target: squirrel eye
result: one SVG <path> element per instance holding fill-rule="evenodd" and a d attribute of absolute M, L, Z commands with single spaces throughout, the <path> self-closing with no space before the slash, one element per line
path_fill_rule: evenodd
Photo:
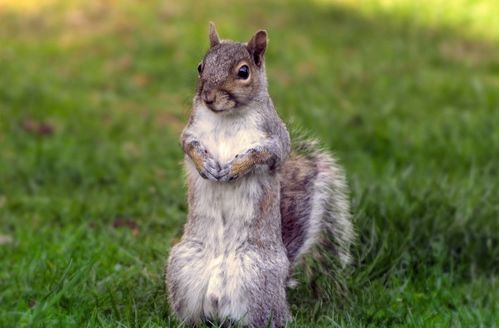
<path fill-rule="evenodd" d="M 200 75 L 202 71 L 202 64 L 201 63 L 197 66 L 197 70 Z"/>
<path fill-rule="evenodd" d="M 242 79 L 246 80 L 249 76 L 249 67 L 246 65 L 244 65 L 239 68 L 238 75 L 239 78 Z"/>

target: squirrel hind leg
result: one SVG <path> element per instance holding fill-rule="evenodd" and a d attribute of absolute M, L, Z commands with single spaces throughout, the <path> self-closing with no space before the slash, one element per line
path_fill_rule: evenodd
<path fill-rule="evenodd" d="M 324 245 L 332 249 L 342 266 L 346 266 L 351 261 L 350 246 L 354 238 L 353 227 L 351 221 L 345 179 L 341 170 L 336 164 L 332 156 L 326 152 L 317 151 L 307 155 L 293 155 L 284 163 L 281 173 L 281 200 L 282 236 L 291 266 L 295 266 L 305 254 L 312 250 L 315 246 Z M 317 254 L 322 257 L 327 254 Z"/>

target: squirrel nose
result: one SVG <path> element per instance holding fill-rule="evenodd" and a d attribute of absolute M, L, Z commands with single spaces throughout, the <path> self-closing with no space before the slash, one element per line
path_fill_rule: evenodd
<path fill-rule="evenodd" d="M 216 94 L 215 90 L 204 90 L 202 94 L 202 100 L 207 104 L 213 104 L 216 98 Z"/>

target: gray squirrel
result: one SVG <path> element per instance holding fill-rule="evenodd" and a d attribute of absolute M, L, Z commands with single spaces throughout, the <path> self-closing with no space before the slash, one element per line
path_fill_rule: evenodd
<path fill-rule="evenodd" d="M 285 125 L 276 112 L 268 92 L 264 56 L 267 45 L 267 33 L 263 30 L 258 31 L 247 44 L 219 39 L 214 23 L 210 23 L 210 48 L 198 67 L 199 79 L 190 119 L 181 136 L 188 187 L 188 218 L 181 241 L 171 249 L 166 270 L 166 281 L 171 307 L 181 322 L 190 326 L 208 322 L 221 322 L 250 327 L 284 327 L 291 317 L 286 297 L 286 287 L 291 284 L 290 276 L 302 258 L 322 242 L 332 241 L 334 254 L 344 267 L 351 261 L 350 248 L 354 236 L 344 175 L 330 154 L 318 148 L 314 142 L 304 142 L 291 153 L 290 137 Z"/>

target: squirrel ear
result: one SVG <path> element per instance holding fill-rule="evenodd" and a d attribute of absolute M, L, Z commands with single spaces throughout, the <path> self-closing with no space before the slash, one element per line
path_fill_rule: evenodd
<path fill-rule="evenodd" d="M 210 21 L 209 26 L 209 33 L 210 47 L 213 47 L 219 44 L 220 42 L 218 34 L 216 30 L 216 27 L 214 23 Z"/>
<path fill-rule="evenodd" d="M 247 48 L 250 53 L 252 56 L 255 63 L 258 67 L 260 67 L 263 61 L 263 56 L 265 52 L 267 44 L 267 33 L 265 30 L 261 30 L 257 32 L 256 33 L 247 44 Z"/>

